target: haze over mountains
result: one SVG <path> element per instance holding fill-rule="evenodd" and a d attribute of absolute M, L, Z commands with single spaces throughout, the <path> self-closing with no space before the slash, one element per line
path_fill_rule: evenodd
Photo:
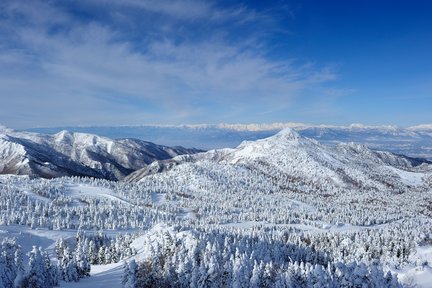
<path fill-rule="evenodd" d="M 112 138 L 135 138 L 170 146 L 180 145 L 186 147 L 194 147 L 207 150 L 218 148 L 235 147 L 245 140 L 255 140 L 271 136 L 284 128 L 293 128 L 303 136 L 309 137 L 317 140 L 321 143 L 334 146 L 341 142 L 353 142 L 367 145 L 370 149 L 388 151 L 413 157 L 432 159 L 432 125 L 421 125 L 405 128 L 394 126 L 367 126 L 359 124 L 355 124 L 348 126 L 320 125 L 311 125 L 299 123 L 274 123 L 272 124 L 243 124 L 195 125 L 154 125 L 132 126 L 102 127 L 75 127 L 41 128 L 28 129 L 32 131 L 53 134 L 65 129 L 71 131 L 97 134 Z"/>
<path fill-rule="evenodd" d="M 53 135 L 49 135 L 26 132 L 18 132 L 0 126 L 0 174 L 12 174 L 38 176 L 49 178 L 63 176 L 87 176 L 112 180 L 119 180 L 130 173 L 147 165 L 155 160 L 166 159 L 182 154 L 199 152 L 201 150 L 179 147 L 169 147 L 155 144 L 150 142 L 134 139 L 121 139 L 115 140 L 91 134 L 77 133 L 72 133 L 65 130 Z"/>

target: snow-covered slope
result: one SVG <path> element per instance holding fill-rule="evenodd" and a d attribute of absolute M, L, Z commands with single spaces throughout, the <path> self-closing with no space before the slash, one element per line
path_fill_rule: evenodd
<path fill-rule="evenodd" d="M 48 178 L 62 176 L 88 176 L 116 180 L 120 179 L 134 171 L 143 167 L 156 160 L 167 159 L 181 154 L 198 152 L 199 150 L 180 147 L 170 147 L 158 145 L 153 143 L 135 139 L 125 139 L 115 140 L 90 134 L 78 133 L 71 133 L 65 130 L 53 135 L 24 132 L 18 132 L 2 127 L 0 131 L 0 174 L 11 174 L 40 176 Z"/>
<path fill-rule="evenodd" d="M 129 175 L 125 181 L 138 181 L 148 175 L 168 170 L 180 165 L 177 169 L 181 169 L 182 164 L 194 165 L 200 165 L 205 162 L 207 166 L 214 164 L 241 167 L 259 171 L 268 176 L 282 174 L 294 181 L 305 183 L 311 187 L 327 187 L 384 190 L 390 189 L 396 192 L 401 192 L 405 190 L 407 185 L 401 178 L 401 171 L 411 171 L 420 175 L 430 169 L 429 162 L 385 152 L 372 151 L 365 146 L 352 143 L 341 144 L 335 147 L 330 147 L 322 145 L 315 140 L 300 136 L 296 131 L 286 128 L 274 136 L 256 141 L 246 141 L 242 143 L 235 149 L 227 149 L 213 150 L 203 153 L 179 156 L 169 160 L 155 162 L 148 166 Z"/>

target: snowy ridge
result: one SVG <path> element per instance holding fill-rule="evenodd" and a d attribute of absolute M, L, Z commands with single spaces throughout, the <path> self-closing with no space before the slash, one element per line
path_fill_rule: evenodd
<path fill-rule="evenodd" d="M 412 126 L 407 128 L 407 129 L 415 131 L 428 130 L 432 130 L 432 124 L 419 124 L 421 125 Z"/>
<path fill-rule="evenodd" d="M 400 174 L 394 171 L 411 171 L 422 175 L 431 169 L 429 162 L 385 152 L 372 151 L 365 146 L 352 143 L 341 144 L 335 147 L 330 147 L 322 145 L 315 140 L 303 137 L 290 128 L 286 128 L 274 136 L 256 141 L 246 141 L 242 143 L 235 149 L 227 149 L 213 150 L 203 153 L 192 155 L 179 156 L 167 161 L 157 161 L 145 168 L 137 171 L 126 177 L 125 181 L 138 181 L 148 175 L 163 172 L 174 168 L 181 169 L 182 164 L 189 165 L 211 165 L 215 164 L 230 165 L 258 170 L 268 175 L 276 173 L 281 173 L 291 178 L 321 186 L 330 185 L 336 187 L 371 189 L 376 190 L 384 190 L 405 191 L 407 185 L 401 179 Z"/>
<path fill-rule="evenodd" d="M 359 123 L 354 123 L 346 126 L 330 125 L 315 125 L 303 123 L 293 122 L 278 122 L 280 123 L 258 124 L 231 124 L 223 123 L 213 126 L 223 129 L 228 129 L 240 131 L 260 131 L 277 130 L 281 130 L 287 128 L 291 128 L 299 131 L 313 128 L 320 129 L 350 130 L 379 130 L 383 132 L 386 131 L 401 131 L 405 129 L 414 131 L 419 130 L 432 130 L 432 124 L 423 124 L 415 126 L 404 128 L 393 125 L 366 125 Z M 187 127 L 193 128 L 193 125 Z M 204 128 L 204 124 L 200 126 Z"/>
<path fill-rule="evenodd" d="M 169 128 L 205 129 L 215 128 L 228 129 L 240 131 L 257 131 L 278 130 L 282 130 L 286 128 L 300 129 L 319 128 L 327 128 L 351 130 L 360 129 L 364 129 L 397 130 L 407 129 L 410 130 L 428 130 L 432 129 L 432 124 L 422 124 L 405 128 L 394 125 L 365 125 L 361 123 L 354 123 L 345 126 L 341 125 L 329 125 L 323 124 L 317 125 L 298 122 L 277 122 L 273 123 L 252 123 L 248 124 L 236 123 L 202 124 L 181 124 L 177 125 L 173 124 L 150 124 L 130 126 L 117 126 L 126 128 L 135 127 L 146 127 Z M 45 129 L 43 128 L 34 128 L 37 129 Z M 86 128 L 84 126 L 80 128 Z"/>
<path fill-rule="evenodd" d="M 125 139 L 115 140 L 91 134 L 79 133 L 72 133 L 65 130 L 53 135 L 24 132 L 18 132 L 8 129 L 1 129 L 0 134 L 0 174 L 11 174 L 40 176 L 48 178 L 62 176 L 88 176 L 116 180 L 121 179 L 132 172 L 145 166 L 155 160 L 171 158 L 180 154 L 198 152 L 199 150 L 180 147 L 168 147 L 134 139 Z"/>

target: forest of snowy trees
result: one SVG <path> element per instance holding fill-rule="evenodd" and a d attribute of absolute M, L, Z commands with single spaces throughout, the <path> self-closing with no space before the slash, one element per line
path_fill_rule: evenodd
<path fill-rule="evenodd" d="M 346 287 L 350 286 L 369 287 L 400 287 L 396 276 L 389 272 L 385 273 L 379 261 L 375 259 L 367 264 L 363 262 L 336 260 L 332 255 L 316 249 L 310 245 L 302 245 L 293 241 L 300 240 L 290 234 L 277 237 L 273 234 L 253 233 L 248 236 L 230 232 L 214 231 L 176 231 L 164 227 L 155 227 L 143 240 L 146 251 L 149 256 L 147 260 L 138 263 L 134 260 L 125 263 L 123 283 L 127 287 Z"/>
<path fill-rule="evenodd" d="M 24 269 L 21 247 L 12 239 L 6 239 L 2 241 L 0 249 L 0 287 L 53 287 L 57 285 L 59 280 L 60 267 L 52 264 L 52 263 L 47 253 L 39 247 L 34 246 L 32 250 L 28 253 L 29 257 L 28 268 Z"/>
<path fill-rule="evenodd" d="M 386 207 L 376 209 L 375 201 L 383 201 L 381 193 L 379 200 L 373 193 L 347 193 L 337 199 L 339 203 L 371 203 L 361 208 L 355 205 L 336 205 L 320 200 L 319 190 L 312 199 L 308 193 L 297 194 L 290 190 L 301 189 L 302 183 L 286 181 L 283 192 L 275 189 L 281 178 L 275 183 L 255 172 L 245 169 L 236 178 L 242 185 L 222 177 L 222 173 L 230 173 L 228 168 L 208 175 L 214 182 L 200 181 L 196 191 L 186 188 L 184 176 L 160 181 L 158 174 L 140 183 L 126 183 L 84 178 L 32 179 L 24 177 L 7 177 L 2 179 L 0 204 L 2 225 L 23 225 L 32 229 L 63 230 L 76 230 L 76 236 L 69 239 L 59 239 L 55 246 L 55 260 L 50 259 L 40 247 L 34 247 L 30 254 L 28 268 L 24 269 L 20 255 L 24 252 L 11 240 L 5 240 L 2 245 L 2 282 L 19 287 L 43 287 L 54 286 L 60 281 L 76 281 L 89 275 L 91 265 L 124 262 L 124 287 L 222 287 L 338 287 L 354 283 L 365 283 L 370 287 L 399 287 L 397 276 L 389 271 L 389 267 L 396 269 L 413 262 L 412 256 L 418 246 L 432 243 L 430 211 L 423 205 L 415 205 L 431 195 L 424 188 L 410 194 L 410 200 L 403 200 L 404 194 L 389 194 Z M 145 258 L 130 258 L 138 252 L 130 244 L 137 240 L 146 251 Z M 326 230 L 325 225 L 336 227 L 344 223 L 363 228 L 348 230 Z M 84 193 L 89 186 L 112 194 L 96 194 Z M 115 238 L 107 236 L 102 230 L 120 231 Z M 214 195 L 209 192 L 211 187 L 223 192 Z M 38 279 L 47 279 L 39 284 L 32 284 Z M 415 263 L 420 269 L 428 263 Z M 254 186 L 256 193 L 248 193 Z M 242 227 L 250 222 L 248 230 Z M 253 178 L 247 173 L 255 173 Z"/>
<path fill-rule="evenodd" d="M 60 280 L 68 282 L 77 281 L 81 278 L 89 276 L 91 264 L 103 264 L 116 263 L 137 253 L 130 246 L 132 239 L 130 234 L 120 235 L 113 239 L 100 232 L 95 235 L 87 235 L 81 231 L 78 232 L 73 245 L 61 238 L 57 242 L 55 246 L 55 250 L 57 261 L 52 261 L 46 251 L 40 247 L 34 246 L 32 250 L 27 253 L 28 259 L 28 264 L 26 270 L 23 261 L 23 253 L 21 248 L 14 239 L 5 238 L 2 242 L 0 248 L 0 287 L 29 287 L 33 288 L 38 287 L 53 287 L 57 286 Z M 71 246 L 75 246 L 74 250 Z"/>

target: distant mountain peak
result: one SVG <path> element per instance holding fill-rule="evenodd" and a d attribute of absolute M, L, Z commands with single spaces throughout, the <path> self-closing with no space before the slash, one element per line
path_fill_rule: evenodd
<path fill-rule="evenodd" d="M 243 141 L 237 148 L 237 154 L 242 157 L 247 155 L 250 157 L 256 157 L 265 155 L 269 155 L 269 153 L 278 153 L 287 149 L 293 146 L 297 146 L 301 143 L 306 143 L 309 139 L 305 138 L 298 134 L 294 129 L 290 128 L 285 128 L 281 130 L 281 131 L 274 135 L 263 139 L 259 139 L 255 141 Z"/>
<path fill-rule="evenodd" d="M 64 141 L 66 140 L 70 142 L 73 137 L 73 133 L 72 133 L 67 130 L 63 130 L 59 132 L 55 134 L 54 133 L 54 138 L 58 141 Z"/>
<path fill-rule="evenodd" d="M 341 148 L 348 148 L 353 149 L 357 151 L 370 151 L 370 150 L 367 146 L 367 145 L 362 144 L 354 142 L 339 142 L 336 147 Z"/>
<path fill-rule="evenodd" d="M 63 137 L 67 135 L 71 135 L 72 133 L 67 130 L 63 130 L 59 132 L 54 135 L 58 137 Z"/>
<path fill-rule="evenodd" d="M 279 139 L 291 141 L 296 140 L 296 141 L 301 138 L 300 134 L 293 129 L 291 128 L 285 128 L 270 138 Z"/>

